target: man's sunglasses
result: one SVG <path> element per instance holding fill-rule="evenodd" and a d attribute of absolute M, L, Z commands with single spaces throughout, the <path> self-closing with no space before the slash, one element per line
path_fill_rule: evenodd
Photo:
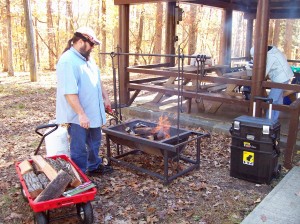
<path fill-rule="evenodd" d="M 88 42 L 92 48 L 95 44 L 96 43 L 94 43 L 87 38 L 83 35 L 80 33 L 76 32 L 75 35 L 76 36 L 80 38 L 85 42 Z"/>

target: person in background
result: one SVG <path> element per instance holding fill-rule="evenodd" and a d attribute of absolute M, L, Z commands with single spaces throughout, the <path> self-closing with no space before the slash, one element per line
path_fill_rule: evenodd
<path fill-rule="evenodd" d="M 267 58 L 266 69 L 266 74 L 272 82 L 281 83 L 287 84 L 291 82 L 291 81 L 294 76 L 294 74 L 290 66 L 287 61 L 286 57 L 277 47 L 273 46 L 268 46 Z M 268 96 L 273 99 L 273 104 L 282 104 L 283 102 L 283 94 L 284 90 L 283 89 L 271 88 L 271 89 Z M 280 112 L 278 111 L 273 110 L 272 113 L 271 118 L 274 120 L 278 120 Z M 252 47 L 250 51 L 251 58 L 252 57 L 254 57 L 254 48 Z M 267 119 L 268 117 L 269 111 L 267 109 L 266 114 Z"/>
<path fill-rule="evenodd" d="M 99 155 L 99 150 L 101 143 L 101 128 L 106 122 L 105 108 L 111 108 L 111 103 L 108 94 L 101 82 L 99 69 L 95 62 L 90 55 L 95 45 L 99 45 L 100 43 L 92 29 L 88 27 L 80 27 L 69 41 L 67 46 L 60 58 L 58 62 L 56 71 L 57 75 L 56 117 L 57 124 L 68 124 L 68 131 L 70 138 L 70 157 L 81 170 L 88 175 L 103 174 L 113 171 L 112 167 L 102 164 L 102 159 Z"/>

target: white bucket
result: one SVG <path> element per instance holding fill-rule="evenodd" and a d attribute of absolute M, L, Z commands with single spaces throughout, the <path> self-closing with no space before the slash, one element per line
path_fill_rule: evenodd
<path fill-rule="evenodd" d="M 46 152 L 47 156 L 61 155 L 63 154 L 69 156 L 70 156 L 69 145 L 67 128 L 60 126 L 59 125 L 58 129 L 51 133 L 47 136 L 45 138 Z M 54 128 L 51 128 L 47 129 L 45 133 L 46 133 L 52 130 Z"/>

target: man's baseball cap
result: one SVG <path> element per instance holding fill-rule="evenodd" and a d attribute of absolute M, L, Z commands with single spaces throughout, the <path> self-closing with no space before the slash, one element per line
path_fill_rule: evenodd
<path fill-rule="evenodd" d="M 76 30 L 75 34 L 78 33 L 82 34 L 85 37 L 92 42 L 97 45 L 101 44 L 101 41 L 97 39 L 95 32 L 89 27 L 81 27 Z"/>

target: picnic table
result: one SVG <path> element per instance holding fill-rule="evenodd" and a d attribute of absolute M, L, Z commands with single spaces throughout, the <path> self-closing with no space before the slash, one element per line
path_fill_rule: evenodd
<path fill-rule="evenodd" d="M 183 89 L 187 91 L 192 91 L 214 93 L 221 92 L 229 96 L 238 97 L 242 98 L 242 93 L 236 91 L 238 86 L 239 85 L 233 84 L 216 83 L 204 82 L 201 79 L 201 75 L 203 75 L 199 70 L 198 66 L 191 65 L 187 65 L 180 68 L 179 72 L 183 71 L 185 73 L 191 73 L 198 74 L 199 77 L 195 76 L 193 79 L 184 77 L 183 83 Z M 206 66 L 204 69 L 204 75 L 208 76 L 214 76 L 231 78 L 242 79 L 251 79 L 251 78 L 246 71 L 234 72 L 230 73 L 226 73 L 226 69 L 229 67 L 225 65 L 216 65 L 214 66 Z M 204 110 L 211 113 L 215 113 L 219 108 L 222 104 L 222 102 L 211 102 L 209 108 L 205 108 L 204 101 L 200 98 L 201 99 L 195 99 L 199 110 Z M 178 77 L 169 77 L 163 86 L 167 88 L 178 88 L 178 84 L 176 82 Z M 153 102 L 156 103 L 160 102 L 165 93 L 157 93 L 156 97 L 154 98 Z M 172 67 L 164 68 L 164 70 L 171 71 L 178 71 L 178 66 Z M 190 98 L 188 113 L 190 111 L 191 103 L 192 103 Z"/>

